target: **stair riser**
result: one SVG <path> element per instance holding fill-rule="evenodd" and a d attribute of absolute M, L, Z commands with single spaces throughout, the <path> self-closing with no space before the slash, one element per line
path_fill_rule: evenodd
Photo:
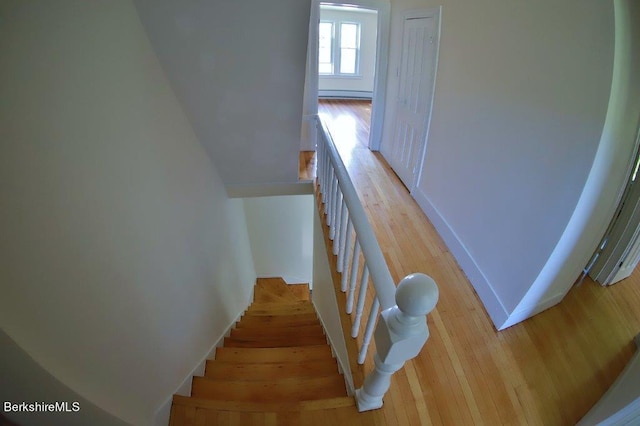
<path fill-rule="evenodd" d="M 241 321 L 236 324 L 236 328 L 258 327 L 266 329 L 270 327 L 290 327 L 305 326 L 318 325 L 319 321 L 315 316 L 300 315 L 282 316 L 254 316 L 246 315 L 242 317 Z"/>
<path fill-rule="evenodd" d="M 303 307 L 281 308 L 259 308 L 259 307 L 247 309 L 246 314 L 257 316 L 265 316 L 303 314 L 315 314 L 314 308 L 311 306 L 307 306 Z"/>
<path fill-rule="evenodd" d="M 264 348 L 289 347 L 295 347 L 321 345 L 327 343 L 325 336 L 297 336 L 299 337 L 294 337 L 279 339 L 272 338 L 270 339 L 230 338 L 224 338 L 224 347 Z"/>
<path fill-rule="evenodd" d="M 192 396 L 199 398 L 206 398 L 219 400 L 257 402 L 299 401 L 346 396 L 346 390 L 343 382 L 339 377 L 304 379 L 298 380 L 294 379 L 282 380 L 275 382 L 220 381 L 216 381 L 204 378 L 197 377 L 193 379 Z"/>
<path fill-rule="evenodd" d="M 231 330 L 230 337 L 239 338 L 284 338 L 304 336 L 324 336 L 324 330 L 319 325 L 315 325 L 311 326 L 289 327 L 247 327 L 239 328 Z"/>
<path fill-rule="evenodd" d="M 246 321 L 242 323 L 237 323 L 235 329 L 240 330 L 245 329 L 250 330 L 254 330 L 251 332 L 262 333 L 264 330 L 264 333 L 280 333 L 275 331 L 277 329 L 284 329 L 305 328 L 317 324 L 317 321 L 295 322 L 282 322 L 280 321 L 268 322 L 250 321 Z"/>
<path fill-rule="evenodd" d="M 307 362 L 303 364 L 284 363 L 280 364 L 240 364 L 222 363 L 218 361 L 211 360 L 207 361 L 205 372 L 205 376 L 212 379 L 231 380 L 264 381 L 271 381 L 284 378 L 323 377 L 338 374 L 337 364 L 334 359 L 321 362 Z"/>
<path fill-rule="evenodd" d="M 320 400 L 298 402 L 270 403 L 234 402 L 194 398 L 177 395 L 173 395 L 173 407 L 193 407 L 199 409 L 244 412 L 271 413 L 296 412 L 303 412 L 308 416 L 311 411 L 336 409 L 337 408 L 350 408 L 355 410 L 355 402 L 353 398 L 349 397 L 345 397 L 331 398 Z"/>
<path fill-rule="evenodd" d="M 280 320 L 285 321 L 313 321 L 317 324 L 319 320 L 315 312 L 305 313 L 296 313 L 276 315 L 254 315 L 249 312 L 247 312 L 242 316 L 241 321 L 251 320 L 260 321 L 276 321 Z"/>
<path fill-rule="evenodd" d="M 235 363 L 302 363 L 312 361 L 319 361 L 333 359 L 330 348 L 327 344 L 322 346 L 313 346 L 289 348 L 219 348 L 216 352 L 216 360 Z"/>

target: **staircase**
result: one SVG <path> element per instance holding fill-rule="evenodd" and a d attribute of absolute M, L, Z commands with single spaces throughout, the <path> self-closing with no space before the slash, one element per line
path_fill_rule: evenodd
<path fill-rule="evenodd" d="M 174 395 L 170 422 L 171 426 L 230 424 L 309 424 L 310 418 L 318 417 L 305 412 L 327 410 L 335 414 L 353 414 L 357 412 L 353 398 L 347 396 L 344 379 L 340 373 L 310 299 L 308 285 L 288 285 L 280 278 L 258 279 L 253 302 L 224 342 L 224 347 L 217 349 L 215 360 L 207 360 L 204 377 L 193 377 L 191 397 Z"/>

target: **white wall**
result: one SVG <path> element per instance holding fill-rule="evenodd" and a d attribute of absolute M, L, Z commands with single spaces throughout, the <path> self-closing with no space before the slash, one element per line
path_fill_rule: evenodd
<path fill-rule="evenodd" d="M 333 20 L 338 26 L 340 22 L 357 22 L 361 23 L 360 66 L 360 76 L 354 77 L 319 75 L 319 96 L 337 97 L 346 92 L 348 96 L 358 96 L 371 98 L 374 86 L 377 31 L 377 12 L 366 9 L 353 9 L 353 8 L 338 10 L 334 8 L 320 5 L 320 20 Z"/>
<path fill-rule="evenodd" d="M 282 182 L 296 182 L 298 178 L 298 158 L 310 5 L 310 0 L 282 0 L 275 2 L 255 0 L 206 2 L 202 1 L 135 0 L 140 16 L 155 49 L 197 134 L 216 165 L 225 185 Z"/>
<path fill-rule="evenodd" d="M 37 425 L 84 426 L 88 425 L 99 426 L 124 426 L 128 424 L 123 421 L 110 415 L 68 388 L 57 380 L 37 363 L 14 342 L 4 331 L 0 330 L 0 377 L 3 384 L 0 388 L 0 400 L 4 405 L 5 401 L 15 403 L 53 401 L 68 402 L 68 410 L 74 410 L 73 403 L 77 403 L 80 411 L 64 412 L 17 412 L 5 413 L 3 408 L 2 413 L 21 425 Z"/>
<path fill-rule="evenodd" d="M 441 45 L 432 120 L 422 173 L 414 195 L 434 223 L 474 285 L 498 328 L 516 308 L 543 269 L 568 224 L 583 189 L 600 140 L 611 82 L 613 51 L 613 7 L 610 2 L 574 0 L 558 3 L 550 0 L 513 4 L 496 0 L 471 2 L 443 0 Z M 387 113 L 393 115 L 397 89 L 394 64 L 398 62 L 401 49 L 402 15 L 404 11 L 419 7 L 436 7 L 438 3 L 428 0 L 400 0 L 392 2 L 392 28 Z M 384 131 L 388 142 L 393 122 L 387 119 Z M 391 147 L 383 143 L 382 151 L 387 156 Z M 551 300 L 537 300 L 541 305 Z"/>
<path fill-rule="evenodd" d="M 14 342 L 57 380 L 92 403 L 131 424 L 150 424 L 154 415 L 210 349 L 238 313 L 246 307 L 255 278 L 241 200 L 228 200 L 221 178 L 198 141 L 157 60 L 131 1 L 88 2 L 35 0 L 30 2 L 5 1 L 0 4 L 0 199 L 3 236 L 0 240 L 0 327 Z M 16 385 L 1 379 L 3 389 Z"/>
<path fill-rule="evenodd" d="M 551 300 L 564 296 L 577 276 L 585 266 L 605 232 L 613 216 L 632 168 L 637 146 L 638 118 L 640 114 L 640 3 L 635 0 L 615 0 L 613 4 L 615 9 L 615 52 L 612 85 L 605 122 L 595 159 L 575 210 L 563 234 L 546 264 L 534 283 L 505 325 L 514 323 L 531 313 L 536 300 Z"/>
<path fill-rule="evenodd" d="M 313 226 L 314 198 L 313 194 L 247 198 L 243 200 L 252 255 L 254 260 L 255 270 L 258 277 L 281 277 L 289 284 L 304 283 L 312 283 L 313 253 Z"/>
<path fill-rule="evenodd" d="M 328 338 L 341 370 L 344 375 L 349 395 L 354 391 L 353 379 L 349 361 L 349 355 L 347 349 L 339 309 L 345 308 L 338 305 L 331 271 L 323 234 L 323 219 L 314 205 L 313 220 L 314 247 L 313 258 L 313 274 L 314 288 L 312 294 L 312 301 Z"/>

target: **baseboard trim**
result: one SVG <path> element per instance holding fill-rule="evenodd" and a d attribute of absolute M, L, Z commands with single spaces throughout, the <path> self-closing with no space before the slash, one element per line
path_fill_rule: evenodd
<path fill-rule="evenodd" d="M 502 325 L 498 327 L 499 331 L 510 327 L 544 311 L 559 303 L 564 297 L 565 293 L 561 293 L 549 297 L 542 301 L 535 304 L 518 309 L 511 313 L 507 319 Z"/>
<path fill-rule="evenodd" d="M 153 422 L 154 426 L 166 426 L 169 422 L 172 403 L 173 395 L 180 395 L 190 397 L 191 395 L 192 380 L 194 376 L 203 376 L 207 360 L 215 358 L 216 349 L 223 346 L 225 337 L 229 337 L 231 331 L 244 313 L 245 310 L 241 311 L 231 323 L 227 327 L 223 333 L 217 338 L 215 342 L 196 366 L 185 378 L 182 382 L 159 407 L 155 413 Z M 247 308 L 254 301 L 254 287 L 252 287 L 247 305 Z"/>
<path fill-rule="evenodd" d="M 239 198 L 258 197 L 269 196 L 292 195 L 299 195 L 314 194 L 314 188 L 313 181 L 309 180 L 304 180 L 306 181 L 279 183 L 257 184 L 231 184 L 225 186 L 227 194 L 229 198 Z"/>
<path fill-rule="evenodd" d="M 366 99 L 371 100 L 373 96 L 373 91 L 363 91 L 341 90 L 318 90 L 318 98 L 323 99 Z"/>
<path fill-rule="evenodd" d="M 412 193 L 412 195 L 429 219 L 464 272 L 476 291 L 492 321 L 498 330 L 506 323 L 509 318 L 509 313 L 505 308 L 490 283 L 457 235 L 439 211 L 422 191 L 417 187 Z"/>

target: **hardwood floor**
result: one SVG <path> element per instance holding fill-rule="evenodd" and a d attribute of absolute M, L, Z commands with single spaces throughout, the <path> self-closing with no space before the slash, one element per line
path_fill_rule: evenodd
<path fill-rule="evenodd" d="M 366 148 L 368 143 L 371 115 L 371 100 L 341 100 L 325 99 L 319 101 L 318 108 L 318 115 L 331 124 L 330 129 L 335 142 L 343 148 L 345 155 L 350 149 L 361 148 Z"/>
<path fill-rule="evenodd" d="M 353 149 L 366 148 L 369 135 L 370 120 L 371 112 L 371 100 L 320 100 L 318 107 L 318 113 L 325 120 L 334 124 L 331 131 L 336 143 L 340 143 L 343 149 L 343 161 L 347 162 L 350 161 L 350 153 Z M 312 180 L 315 176 L 315 151 L 301 151 L 299 159 L 299 180 Z"/>
<path fill-rule="evenodd" d="M 573 425 L 582 417 L 610 386 L 636 350 L 632 340 L 640 330 L 640 271 L 636 270 L 630 278 L 609 288 L 603 288 L 587 278 L 581 286 L 573 288 L 562 303 L 524 322 L 497 333 L 469 282 L 430 223 L 381 155 L 367 150 L 368 125 L 361 131 L 364 111 L 349 112 L 354 105 L 331 101 L 320 103 L 320 111 L 329 121 L 330 129 L 375 231 L 396 282 L 409 273 L 421 271 L 432 276 L 440 287 L 440 301 L 428 320 L 431 336 L 421 354 L 394 376 L 383 409 L 355 417 L 339 417 L 364 424 L 413 425 Z"/>
<path fill-rule="evenodd" d="M 299 180 L 313 180 L 315 176 L 316 159 L 315 158 L 315 151 L 301 151 L 299 158 Z"/>

